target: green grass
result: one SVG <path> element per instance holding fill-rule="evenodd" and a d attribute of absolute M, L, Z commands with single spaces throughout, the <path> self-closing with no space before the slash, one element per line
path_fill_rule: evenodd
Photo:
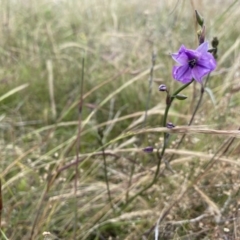
<path fill-rule="evenodd" d="M 240 42 L 239 33 L 239 1 L 213 1 L 125 1 L 109 0 L 53 1 L 40 0 L 22 1 L 11 1 L 5 0 L 0 3 L 0 26 L 1 30 L 0 47 L 0 155 L 3 208 L 1 215 L 1 239 L 85 239 L 89 240 L 116 239 L 154 239 L 154 227 L 160 217 L 159 232 L 161 239 L 201 239 L 240 238 L 240 223 L 238 210 L 239 198 L 239 140 L 230 135 L 231 131 L 239 129 L 239 79 Z M 178 50 L 181 44 L 194 49 L 197 45 L 197 26 L 194 13 L 196 8 L 205 18 L 207 41 L 217 36 L 220 41 L 218 52 L 218 68 L 211 75 L 203 100 L 191 128 L 179 149 L 175 148 L 182 134 L 177 131 L 171 135 L 169 146 L 166 150 L 166 159 L 175 154 L 170 166 L 175 172 L 165 169 L 165 164 L 161 163 L 161 174 L 153 185 L 141 194 L 137 194 L 152 181 L 158 160 L 155 154 L 146 154 L 141 150 L 147 146 L 161 147 L 163 137 L 161 123 L 165 108 L 165 94 L 158 91 L 158 86 L 163 82 L 172 93 L 182 85 L 172 79 L 171 70 L 174 63 L 169 54 Z M 192 115 L 200 94 L 200 84 L 192 84 L 182 93 L 189 97 L 183 101 L 174 101 L 167 120 L 178 126 L 186 126 Z M 157 53 L 153 76 L 153 88 L 150 98 L 146 126 L 143 122 L 148 95 L 152 52 Z M 84 70 L 83 104 L 80 143 L 77 143 L 79 121 L 78 107 L 81 96 L 81 77 Z M 108 181 L 111 192 L 111 205 L 109 200 L 104 169 L 104 157 L 107 163 Z M 79 148 L 77 191 L 75 187 L 76 171 L 75 166 L 77 145 Z M 102 129 L 103 139 L 100 145 L 98 129 Z M 229 131 L 225 133 L 215 134 L 213 129 Z M 206 165 L 216 153 L 214 164 Z M 131 203 L 126 204 L 136 194 L 136 198 Z M 83 70 L 82 59 L 86 62 Z M 225 148 L 231 140 L 230 148 Z M 52 79 L 53 88 L 49 87 Z M 146 130 L 153 127 L 151 132 Z"/>

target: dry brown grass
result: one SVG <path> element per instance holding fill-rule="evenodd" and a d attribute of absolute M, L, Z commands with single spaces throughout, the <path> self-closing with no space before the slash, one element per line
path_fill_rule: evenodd
<path fill-rule="evenodd" d="M 240 167 L 239 148 L 239 84 L 240 74 L 239 1 L 142 1 L 132 0 L 128 2 L 102 0 L 80 1 L 1 1 L 1 39 L 0 101 L 1 107 L 0 119 L 1 173 L 3 208 L 1 215 L 1 239 L 75 239 L 87 240 L 96 239 L 157 239 L 156 234 L 161 239 L 240 239 L 239 200 L 239 171 Z M 196 84 L 187 88 L 183 93 L 189 97 L 184 101 L 175 101 L 169 113 L 169 118 L 177 127 L 171 130 L 160 127 L 165 108 L 165 96 L 158 91 L 158 85 L 164 82 L 172 92 L 181 85 L 171 79 L 172 61 L 168 54 L 176 51 L 182 43 L 194 49 L 197 44 L 195 15 L 195 8 L 203 15 L 206 23 L 207 37 L 209 41 L 216 36 L 220 39 L 217 69 L 211 76 L 200 107 L 192 125 L 187 126 L 199 96 L 200 86 Z M 163 162 L 156 182 L 144 192 L 140 193 L 153 179 L 158 159 L 156 155 L 157 149 L 162 146 L 162 135 L 165 131 L 170 134 L 170 141 L 163 160 L 170 159 L 171 170 Z M 80 97 L 81 59 L 85 58 L 85 73 L 80 154 L 76 158 L 77 127 L 79 123 L 77 112 Z M 154 80 L 146 126 L 143 126 L 147 96 L 152 51 L 156 51 L 156 64 L 153 75 Z M 104 157 L 107 164 L 108 180 L 111 198 L 110 202 L 104 172 Z M 155 147 L 154 153 L 146 154 L 141 150 L 148 145 Z M 77 189 L 74 188 L 76 162 L 79 170 Z M 103 134 L 103 144 L 99 144 L 99 128 Z M 187 135 L 178 149 L 177 147 L 182 135 Z"/>

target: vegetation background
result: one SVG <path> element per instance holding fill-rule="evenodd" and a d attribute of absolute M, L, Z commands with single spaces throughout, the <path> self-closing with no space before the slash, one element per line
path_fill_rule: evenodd
<path fill-rule="evenodd" d="M 0 5 L 0 140 L 1 192 L 0 197 L 1 239 L 141 239 L 240 239 L 239 185 L 240 181 L 240 145 L 237 132 L 233 135 L 231 130 L 239 129 L 240 109 L 240 40 L 239 1 L 203 0 L 160 1 L 152 0 L 147 1 L 131 0 L 127 1 L 109 0 L 65 0 L 60 1 L 34 0 L 1 0 Z M 166 157 L 174 156 L 170 164 L 172 171 L 161 164 L 161 174 L 155 184 L 140 194 L 141 190 L 151 181 L 156 170 L 157 157 L 155 153 L 147 154 L 141 150 L 147 146 L 160 147 L 162 138 L 161 120 L 165 107 L 165 94 L 158 91 L 159 84 L 165 84 L 172 93 L 182 85 L 172 79 L 171 70 L 174 63 L 169 54 L 177 51 L 182 44 L 194 50 L 197 46 L 197 25 L 195 17 L 195 8 L 204 16 L 206 27 L 206 38 L 210 43 L 214 36 L 219 39 L 217 70 L 211 74 L 203 99 L 192 126 L 180 147 L 176 147 L 182 134 L 177 131 L 171 135 Z M 178 126 L 187 126 L 200 95 L 200 84 L 194 84 L 183 91 L 188 98 L 183 101 L 175 101 L 169 113 L 169 120 Z M 154 71 L 150 74 L 153 52 L 156 56 Z M 83 106 L 79 118 L 79 105 L 82 90 Z M 146 106 L 148 110 L 145 122 Z M 153 80 L 150 88 L 149 79 Z"/>

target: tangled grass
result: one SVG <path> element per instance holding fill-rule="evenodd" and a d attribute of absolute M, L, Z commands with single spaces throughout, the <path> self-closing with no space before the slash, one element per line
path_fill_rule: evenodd
<path fill-rule="evenodd" d="M 122 1 L 94 0 L 86 1 L 6 0 L 1 2 L 0 105 L 1 182 L 0 207 L 1 239 L 130 239 L 240 239 L 239 182 L 240 161 L 239 154 L 240 72 L 239 1 L 139 1 L 133 0 L 126 2 Z M 187 126 L 199 98 L 200 85 L 195 84 L 184 90 L 187 100 L 174 102 L 168 117 L 177 127 L 171 130 L 160 127 L 165 108 L 165 96 L 158 91 L 158 84 L 165 84 L 172 92 L 181 85 L 170 77 L 173 62 L 168 53 L 176 52 L 181 44 L 194 48 L 197 44 L 197 26 L 194 13 L 195 8 L 203 15 L 206 23 L 206 36 L 209 41 L 214 37 L 220 39 L 217 70 L 211 74 L 202 102 L 191 126 Z M 162 146 L 162 135 L 165 131 L 171 135 L 156 181 L 150 186 L 157 167 L 157 149 Z M 154 146 L 154 153 L 147 154 L 142 150 L 148 146 Z M 178 148 L 179 141 L 184 134 L 184 139 Z M 172 159 L 168 164 L 164 159 Z M 149 88 L 149 78 L 152 84 Z"/>

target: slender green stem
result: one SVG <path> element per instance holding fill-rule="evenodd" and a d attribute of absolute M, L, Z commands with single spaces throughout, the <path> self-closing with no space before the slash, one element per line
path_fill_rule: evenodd
<path fill-rule="evenodd" d="M 103 156 L 104 168 L 104 173 L 106 184 L 108 196 L 109 202 L 111 206 L 111 207 L 113 210 L 114 212 L 114 207 L 112 202 L 111 193 L 109 185 L 109 183 L 107 169 L 107 164 L 106 159 L 104 146 L 102 149 Z M 103 144 L 101 145 L 103 146 Z"/>
<path fill-rule="evenodd" d="M 2 199 L 3 201 L 2 194 L 2 182 L 1 184 L 2 181 L 0 177 L 0 229 L 1 231 L 2 215 L 3 206 L 3 202 Z"/>
<path fill-rule="evenodd" d="M 164 115 L 163 119 L 163 123 L 162 126 L 165 127 L 166 127 L 168 112 L 170 108 L 172 103 L 175 98 L 174 96 L 176 96 L 178 94 L 187 87 L 194 81 L 192 79 L 192 81 L 184 85 L 177 90 L 171 95 L 173 96 L 169 96 L 168 94 L 167 98 L 170 98 L 169 101 L 167 99 L 167 104 Z"/>
<path fill-rule="evenodd" d="M 184 85 L 177 90 L 176 90 L 170 97 L 168 93 L 167 100 L 167 104 L 164 115 L 163 120 L 162 126 L 166 128 L 168 113 L 172 103 L 175 98 L 176 95 L 178 94 L 187 87 L 194 81 L 192 79 L 192 81 Z M 155 173 L 154 181 L 155 181 L 159 173 L 161 162 L 165 152 L 165 150 L 167 146 L 167 141 L 168 133 L 164 133 L 164 138 L 162 150 L 160 154 L 159 153 L 159 148 L 157 152 L 158 160 L 157 169 Z"/>
<path fill-rule="evenodd" d="M 164 133 L 164 140 L 162 149 L 160 154 L 159 155 L 159 150 L 157 151 L 158 161 L 157 168 L 154 176 L 151 182 L 141 190 L 128 200 L 129 201 L 125 204 L 124 209 L 135 199 L 144 192 L 148 189 L 153 186 L 153 185 L 156 181 L 159 174 L 160 167 L 167 145 L 167 133 Z M 174 95 L 175 96 L 178 94 L 187 87 L 194 81 L 192 79 L 192 81 L 184 85 L 174 92 L 174 94 L 170 96 L 168 93 L 167 100 L 167 104 L 164 115 L 162 125 L 164 127 L 166 127 L 167 119 L 169 110 L 174 99 L 175 99 Z"/>
<path fill-rule="evenodd" d="M 78 117 L 78 131 L 76 141 L 76 161 L 79 162 L 79 151 L 81 143 L 82 122 L 82 115 L 83 97 L 84 78 L 84 63 L 85 59 L 83 57 L 82 59 L 82 70 L 81 81 L 80 97 L 78 109 L 79 114 Z M 78 214 L 78 200 L 77 193 L 78 183 L 79 173 L 78 164 L 76 164 L 75 167 L 74 189 L 75 202 L 74 221 L 74 240 L 78 239 L 77 238 Z"/>
<path fill-rule="evenodd" d="M 103 133 L 103 129 L 99 128 L 98 131 L 98 140 L 102 150 L 103 159 L 104 167 L 104 174 L 106 185 L 108 197 L 109 202 L 113 211 L 115 210 L 114 207 L 112 200 L 110 188 L 109 183 L 107 168 L 107 164 L 106 159 L 105 149 L 103 141 L 104 136 Z"/>

